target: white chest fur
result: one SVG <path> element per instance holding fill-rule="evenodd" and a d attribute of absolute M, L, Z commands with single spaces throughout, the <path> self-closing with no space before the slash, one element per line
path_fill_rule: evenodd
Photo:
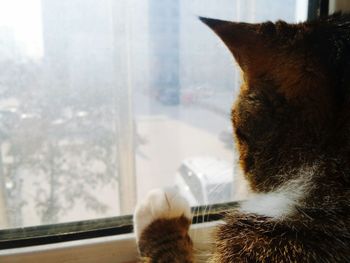
<path fill-rule="evenodd" d="M 273 191 L 266 193 L 250 194 L 247 200 L 241 203 L 240 211 L 246 213 L 250 213 L 277 218 L 282 218 L 292 214 L 295 211 L 296 205 L 300 205 L 302 200 L 306 197 L 312 185 L 311 183 L 313 175 L 315 171 L 315 167 L 308 167 L 300 170 L 297 179 L 292 180 L 278 188 Z"/>

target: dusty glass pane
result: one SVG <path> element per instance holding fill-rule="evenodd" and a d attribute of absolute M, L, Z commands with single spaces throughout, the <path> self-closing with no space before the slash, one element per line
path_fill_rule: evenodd
<path fill-rule="evenodd" d="M 131 213 L 137 199 L 142 197 L 152 188 L 169 186 L 178 188 L 193 205 L 230 201 L 238 197 L 235 187 L 234 159 L 229 112 L 240 82 L 239 73 L 228 51 L 216 36 L 197 19 L 198 15 L 230 20 L 255 22 L 282 19 L 292 22 L 306 19 L 307 0 L 274 1 L 270 0 L 192 0 L 73 0 L 0 0 L 0 225 L 0 229 L 116 216 Z"/>

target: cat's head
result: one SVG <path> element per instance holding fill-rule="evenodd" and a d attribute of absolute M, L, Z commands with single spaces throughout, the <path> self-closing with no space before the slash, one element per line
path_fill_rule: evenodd
<path fill-rule="evenodd" d="M 284 172 L 293 169 L 300 165 L 314 162 L 322 155 L 331 154 L 336 145 L 341 146 L 347 133 L 342 123 L 348 122 L 349 111 L 345 105 L 348 104 L 349 66 L 348 62 L 350 57 L 349 40 L 350 30 L 341 26 L 339 20 L 346 19 L 342 16 L 338 15 L 324 20 L 297 24 L 288 24 L 282 21 L 258 24 L 238 23 L 206 18 L 199 18 L 206 24 L 220 37 L 231 52 L 243 72 L 243 81 L 238 98 L 232 109 L 232 119 L 236 140 L 240 155 L 240 163 L 254 191 L 268 191 L 289 180 L 293 173 Z"/>

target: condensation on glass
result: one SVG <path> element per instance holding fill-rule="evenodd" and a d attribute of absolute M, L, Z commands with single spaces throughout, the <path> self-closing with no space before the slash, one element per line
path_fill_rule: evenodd
<path fill-rule="evenodd" d="M 193 205 L 231 201 L 236 198 L 233 147 L 229 112 L 240 82 L 239 73 L 231 56 L 219 39 L 196 18 L 200 15 L 229 20 L 253 22 L 282 19 L 291 22 L 305 20 L 307 1 L 237 0 L 161 0 L 0 0 L 0 229 L 116 216 L 132 212 L 135 202 L 140 199 L 152 188 L 170 186 L 178 188 Z"/>

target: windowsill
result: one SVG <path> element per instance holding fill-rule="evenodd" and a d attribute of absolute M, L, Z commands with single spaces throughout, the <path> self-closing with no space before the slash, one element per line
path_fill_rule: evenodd
<path fill-rule="evenodd" d="M 47 262 L 53 263 L 57 262 L 97 262 L 101 263 L 114 262 L 131 262 L 137 260 L 137 250 L 134 235 L 132 234 L 123 234 L 114 236 L 88 239 L 84 240 L 66 242 L 53 244 L 13 249 L 0 250 L 0 261 L 4 263 L 7 262 L 24 262 L 28 263 Z"/>
<path fill-rule="evenodd" d="M 7 249 L 38 246 L 43 245 L 55 244 L 72 241 L 80 241 L 103 237 L 107 237 L 120 236 L 126 234 L 132 233 L 133 225 L 131 215 L 126 215 L 124 216 L 105 218 L 73 222 L 61 223 L 49 225 L 44 225 L 28 227 L 16 228 L 0 230 L 0 251 Z M 225 212 L 234 208 L 237 207 L 238 202 L 228 202 L 230 203 L 212 204 L 214 205 L 204 206 L 192 207 L 192 211 L 193 217 L 192 221 L 193 225 L 208 222 L 220 220 Z"/>
<path fill-rule="evenodd" d="M 45 245 L 35 246 L 20 248 L 0 250 L 0 261 L 3 263 L 20 263 L 24 262 L 29 263 L 45 262 L 56 263 L 62 263 L 66 262 L 73 263 L 83 263 L 96 262 L 103 263 L 118 262 L 123 263 L 134 262 L 137 260 L 138 254 L 134 234 L 125 234 L 113 236 L 96 238 L 58 243 Z M 210 234 L 213 229 L 220 221 L 215 221 L 211 222 L 192 225 L 190 233 L 194 243 L 196 251 L 204 250 L 208 251 L 210 242 Z"/>
<path fill-rule="evenodd" d="M 54 263 L 87 263 L 91 262 L 106 263 L 114 263 L 119 262 L 123 263 L 136 262 L 138 255 L 134 234 L 130 232 L 132 231 L 132 217 L 128 215 L 119 217 L 93 220 L 35 227 L 4 230 L 0 230 L 0 263 L 20 263 L 24 262 L 29 263 L 47 262 Z M 210 233 L 214 227 L 219 223 L 224 213 L 237 207 L 238 202 L 229 202 L 231 203 L 217 204 L 206 206 L 192 207 L 193 221 L 190 230 L 190 234 L 194 243 L 195 251 L 208 251 L 211 237 Z M 10 234 L 14 234 L 14 239 Z"/>

